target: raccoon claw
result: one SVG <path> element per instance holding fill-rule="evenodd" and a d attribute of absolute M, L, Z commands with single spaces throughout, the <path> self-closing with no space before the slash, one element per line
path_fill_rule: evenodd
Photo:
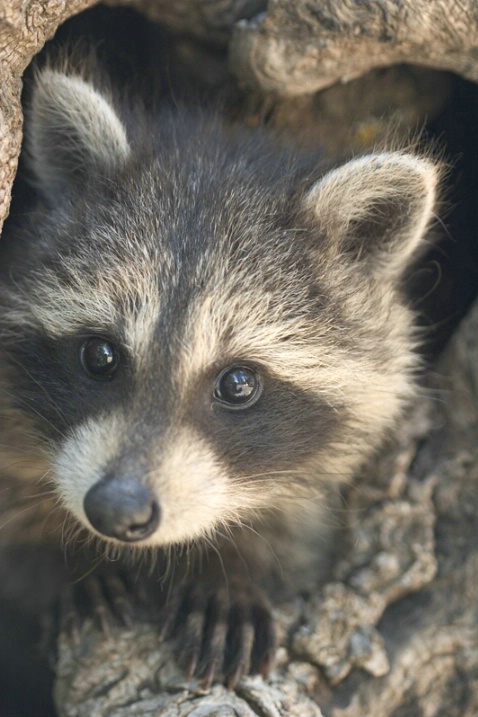
<path fill-rule="evenodd" d="M 67 586 L 62 592 L 60 599 L 60 629 L 68 635 L 75 645 L 79 645 L 81 627 L 85 617 L 91 616 L 98 628 L 105 636 L 110 637 L 113 625 L 117 622 L 128 628 L 132 626 L 134 619 L 134 613 L 129 593 L 121 577 L 116 575 L 102 575 L 100 576 L 90 576 L 79 583 Z"/>
<path fill-rule="evenodd" d="M 64 633 L 68 636 L 75 646 L 78 646 L 80 642 L 80 637 L 81 621 L 75 605 L 74 595 L 74 591 L 71 585 L 65 587 L 60 596 L 59 615 L 59 625 L 60 631 Z"/>
<path fill-rule="evenodd" d="M 176 623 L 177 617 L 177 611 L 171 608 L 167 613 L 162 615 L 159 620 L 159 641 L 162 642 L 168 640 L 172 638 L 174 634 L 174 628 Z"/>
<path fill-rule="evenodd" d="M 134 612 L 130 595 L 123 580 L 117 575 L 107 575 L 104 579 L 106 590 L 115 615 L 125 628 L 131 628 L 134 621 Z"/>
<path fill-rule="evenodd" d="M 247 674 L 248 670 L 246 670 L 243 664 L 237 666 L 235 670 L 230 674 L 226 680 L 226 685 L 229 690 L 234 690 L 240 681 L 243 676 Z"/>
<path fill-rule="evenodd" d="M 274 664 L 276 641 L 275 627 L 270 608 L 265 599 L 261 594 L 256 591 L 249 597 L 240 596 L 236 603 L 232 605 L 229 617 L 229 623 L 230 627 L 227 640 L 227 649 L 224 665 L 224 671 L 228 688 L 234 690 L 241 678 L 250 673 L 258 673 L 267 679 Z"/>
<path fill-rule="evenodd" d="M 111 635 L 111 610 L 106 598 L 104 588 L 99 579 L 93 576 L 86 579 L 84 583 L 84 589 L 86 593 L 93 618 L 101 632 L 109 638 Z"/>
<path fill-rule="evenodd" d="M 198 649 L 194 649 L 184 654 L 183 659 L 185 669 L 188 679 L 191 679 L 195 675 L 198 662 L 200 654 Z"/>
<path fill-rule="evenodd" d="M 196 587 L 186 594 L 178 609 L 173 608 L 171 617 L 166 618 L 168 625 L 172 627 L 172 635 L 177 636 L 178 660 L 190 679 L 196 675 L 205 691 L 209 689 L 214 681 L 222 676 L 229 689 L 234 689 L 242 677 L 250 672 L 257 672 L 267 677 L 272 667 L 275 644 L 275 634 L 272 616 L 264 598 L 256 589 L 245 590 L 241 588 L 235 591 L 231 585 L 230 592 L 222 590 L 209 594 Z"/>
<path fill-rule="evenodd" d="M 209 691 L 214 681 L 214 679 L 218 670 L 219 664 L 216 662 L 211 662 L 208 666 L 206 670 L 202 673 L 201 678 L 201 686 L 205 691 Z"/>
<path fill-rule="evenodd" d="M 39 644 L 40 653 L 45 656 L 50 667 L 54 671 L 56 667 L 59 655 L 58 642 L 59 635 L 63 633 L 76 648 L 80 643 L 80 632 L 81 624 L 74 603 L 72 586 L 67 586 L 61 590 L 57 600 L 53 604 L 50 610 L 46 610 L 41 616 L 41 623 L 40 621 L 41 632 Z"/>
<path fill-rule="evenodd" d="M 276 649 L 275 651 L 276 639 L 275 628 L 273 619 L 270 610 L 267 605 L 259 604 L 255 604 L 253 611 L 253 618 L 258 633 L 255 640 L 252 656 L 252 672 L 261 674 L 264 679 L 268 678 L 274 666 Z"/>
<path fill-rule="evenodd" d="M 275 649 L 269 649 L 263 657 L 257 671 L 259 672 L 264 680 L 268 679 L 272 670 L 274 666 L 275 658 Z"/>
<path fill-rule="evenodd" d="M 224 591 L 217 591 L 219 592 L 210 599 L 206 615 L 206 619 L 203 646 L 203 652 L 200 666 L 199 673 L 204 689 L 208 690 L 213 682 L 217 673 L 221 671 L 223 664 L 226 651 L 228 628 L 228 594 Z"/>
<path fill-rule="evenodd" d="M 234 689 L 241 678 L 251 670 L 252 656 L 255 634 L 255 629 L 250 610 L 248 605 L 239 605 L 232 608 L 230 617 L 231 625 L 229 636 L 229 654 L 226 658 L 226 664 L 228 668 L 226 671 L 226 683 L 229 689 Z"/>

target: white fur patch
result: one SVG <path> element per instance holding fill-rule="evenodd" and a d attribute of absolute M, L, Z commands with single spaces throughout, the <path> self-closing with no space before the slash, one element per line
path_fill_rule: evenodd
<path fill-rule="evenodd" d="M 155 536 L 151 538 L 152 544 L 161 545 L 189 541 L 213 534 L 215 528 L 237 518 L 245 517 L 248 502 L 245 496 L 241 495 L 225 473 L 208 444 L 192 428 L 183 428 L 173 433 L 167 443 L 167 450 L 156 470 L 152 470 L 151 481 L 155 488 L 161 504 L 162 516 L 161 524 Z"/>
<path fill-rule="evenodd" d="M 84 512 L 83 503 L 86 493 L 102 477 L 104 468 L 117 454 L 120 448 L 125 429 L 124 422 L 120 416 L 104 416 L 95 420 L 90 419 L 72 431 L 70 436 L 59 449 L 53 464 L 53 471 L 58 491 L 65 507 L 82 523 L 92 530 Z"/>
<path fill-rule="evenodd" d="M 150 447 L 149 456 L 138 456 L 138 462 L 145 466 L 144 480 L 153 488 L 161 507 L 161 520 L 157 531 L 146 540 L 136 543 L 134 547 L 162 546 L 192 541 L 214 533 L 214 529 L 228 522 L 248 517 L 246 513 L 251 502 L 246 489 L 243 493 L 226 477 L 212 451 L 204 440 L 191 429 L 178 428 L 167 442 L 167 449 L 165 455 L 157 454 L 154 445 Z M 89 420 L 73 431 L 60 450 L 53 466 L 56 481 L 64 506 L 83 524 L 91 531 L 95 533 L 86 516 L 83 505 L 84 498 L 89 489 L 100 479 L 107 464 L 118 459 L 124 438 L 131 429 L 121 415 L 111 415 Z"/>

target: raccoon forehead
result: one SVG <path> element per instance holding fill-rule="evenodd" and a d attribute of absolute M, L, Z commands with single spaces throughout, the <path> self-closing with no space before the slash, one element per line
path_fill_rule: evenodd
<path fill-rule="evenodd" d="M 220 303 L 242 279 L 244 292 L 248 290 L 249 277 L 234 266 L 236 259 L 258 265 L 271 262 L 267 222 L 261 221 L 260 226 L 237 215 L 233 231 L 230 218 L 217 217 L 211 207 L 194 221 L 186 216 L 176 216 L 168 222 L 163 215 L 165 207 L 157 206 L 155 216 L 151 209 L 146 220 L 144 208 L 129 206 L 123 217 L 115 223 L 115 206 L 109 207 L 108 216 L 97 216 L 95 222 L 63 222 L 50 248 L 47 227 L 37 252 L 33 246 L 33 258 L 27 271 L 15 278 L 15 283 L 1 289 L 8 311 L 5 317 L 6 323 L 29 326 L 55 338 L 71 334 L 86 327 L 97 330 L 124 327 L 121 332 L 129 349 L 136 354 L 153 333 L 164 303 L 168 305 L 167 311 L 185 310 L 185 306 L 213 286 L 216 300 Z M 259 231 L 264 245 L 262 250 L 251 251 Z M 285 258 L 285 246 L 276 257 L 276 263 Z M 70 240 L 73 234 L 76 238 L 76 245 Z M 263 277 L 256 275 L 259 286 Z"/>
<path fill-rule="evenodd" d="M 337 344 L 328 336 L 333 327 L 333 317 L 325 314 L 321 323 L 313 322 L 305 309 L 300 314 L 300 305 L 293 310 L 285 301 L 281 303 L 268 292 L 263 292 L 257 284 L 249 293 L 246 286 L 241 292 L 232 293 L 224 287 L 217 286 L 192 306 L 183 330 L 181 346 L 176 365 L 176 383 L 186 391 L 200 376 L 209 372 L 211 367 L 220 367 L 236 361 L 252 361 L 264 366 L 278 377 L 302 383 L 310 369 L 315 372 L 319 363 L 326 364 L 329 349 L 337 357 Z M 317 350 L 317 342 L 321 349 L 321 357 Z"/>
<path fill-rule="evenodd" d="M 18 286 L 6 293 L 10 306 L 4 314 L 4 320 L 11 325 L 27 327 L 56 339 L 87 329 L 100 332 L 119 334 L 132 355 L 141 353 L 144 342 L 153 334 L 161 308 L 161 300 L 158 277 L 150 261 L 136 259 L 134 267 L 132 262 L 117 262 L 107 267 L 93 271 L 82 262 L 68 261 L 67 272 L 43 268 L 28 279 L 27 283 Z"/>
<path fill-rule="evenodd" d="M 320 395 L 321 399 L 334 405 L 345 399 L 346 404 L 363 404 L 364 400 L 383 402 L 385 394 L 401 391 L 408 394 L 408 385 L 417 365 L 413 351 L 414 341 L 410 326 L 410 311 L 397 301 L 393 291 L 375 287 L 375 292 L 369 282 L 362 284 L 351 275 L 350 287 L 345 289 L 331 269 L 328 277 L 319 277 L 312 293 L 307 276 L 279 278 L 276 290 L 265 291 L 259 269 L 240 280 L 233 291 L 231 276 L 225 276 L 222 284 L 213 285 L 190 307 L 176 361 L 177 386 L 186 389 L 212 368 L 243 360 L 256 362 L 278 378 Z"/>

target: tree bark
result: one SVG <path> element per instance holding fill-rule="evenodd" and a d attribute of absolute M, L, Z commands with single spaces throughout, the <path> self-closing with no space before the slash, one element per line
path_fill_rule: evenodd
<path fill-rule="evenodd" d="M 0 231 L 10 206 L 11 188 L 15 177 L 22 136 L 22 111 L 20 102 L 21 86 L 21 78 L 26 66 L 49 38 L 53 35 L 60 23 L 69 17 L 94 4 L 94 0 L 72 0 L 67 4 L 60 0 L 50 0 L 47 4 L 35 1 L 24 3 L 19 0 L 5 0 L 0 6 Z"/>
<path fill-rule="evenodd" d="M 230 47 L 231 66 L 241 80 L 264 91 L 275 92 L 281 95 L 298 95 L 317 91 L 339 81 L 348 81 L 365 73 L 376 67 L 406 62 L 452 71 L 474 81 L 478 81 L 478 62 L 476 52 L 478 45 L 478 7 L 474 0 L 367 0 L 363 3 L 356 0 L 274 0 L 267 12 L 249 21 L 242 21 L 236 26 Z"/>
<path fill-rule="evenodd" d="M 160 644 L 156 626 L 139 621 L 129 630 L 114 625 L 107 639 L 90 620 L 83 624 L 78 645 L 67 633 L 60 634 L 55 697 L 60 717 L 130 717 L 142 715 L 269 717 L 397 717 L 410 715 L 470 717 L 478 712 L 478 630 L 477 626 L 478 510 L 478 368 L 475 357 L 478 346 L 478 304 L 461 326 L 441 362 L 430 402 L 423 398 L 403 423 L 396 450 L 378 460 L 348 495 L 346 546 L 328 581 L 309 599 L 299 598 L 276 609 L 281 638 L 276 668 L 269 683 L 256 676 L 243 679 L 234 694 L 217 685 L 205 695 L 196 682 L 187 683 L 175 666 L 169 644 Z M 150 16 L 216 47 L 231 37 L 230 65 L 242 82 L 279 95 L 277 115 L 285 111 L 280 98 L 312 92 L 376 68 L 405 61 L 453 71 L 477 81 L 478 6 L 473 1 L 419 0 L 352 2 L 348 0 L 270 1 L 268 12 L 234 26 L 239 17 L 248 17 L 263 5 L 253 0 L 138 0 L 127 2 Z M 3 1 L 0 16 L 0 225 L 7 214 L 21 140 L 21 76 L 28 62 L 66 18 L 94 4 L 94 0 Z M 334 108 L 341 94 L 334 87 L 319 96 L 323 107 Z M 407 101 L 414 106 L 423 93 L 420 89 Z M 334 133 L 335 119 L 331 118 L 329 137 Z M 416 115 L 408 115 L 407 123 L 413 126 Z M 296 98 L 299 107 L 309 99 Z"/>

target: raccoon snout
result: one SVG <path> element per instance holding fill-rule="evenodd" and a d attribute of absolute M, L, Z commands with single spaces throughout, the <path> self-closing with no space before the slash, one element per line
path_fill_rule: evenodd
<path fill-rule="evenodd" d="M 96 531 L 105 536 L 115 538 L 120 541 L 131 543 L 145 539 L 154 533 L 160 521 L 160 508 L 159 503 L 148 488 L 135 479 L 118 479 L 111 478 L 98 481 L 87 493 L 84 499 L 84 508 L 87 518 Z"/>

